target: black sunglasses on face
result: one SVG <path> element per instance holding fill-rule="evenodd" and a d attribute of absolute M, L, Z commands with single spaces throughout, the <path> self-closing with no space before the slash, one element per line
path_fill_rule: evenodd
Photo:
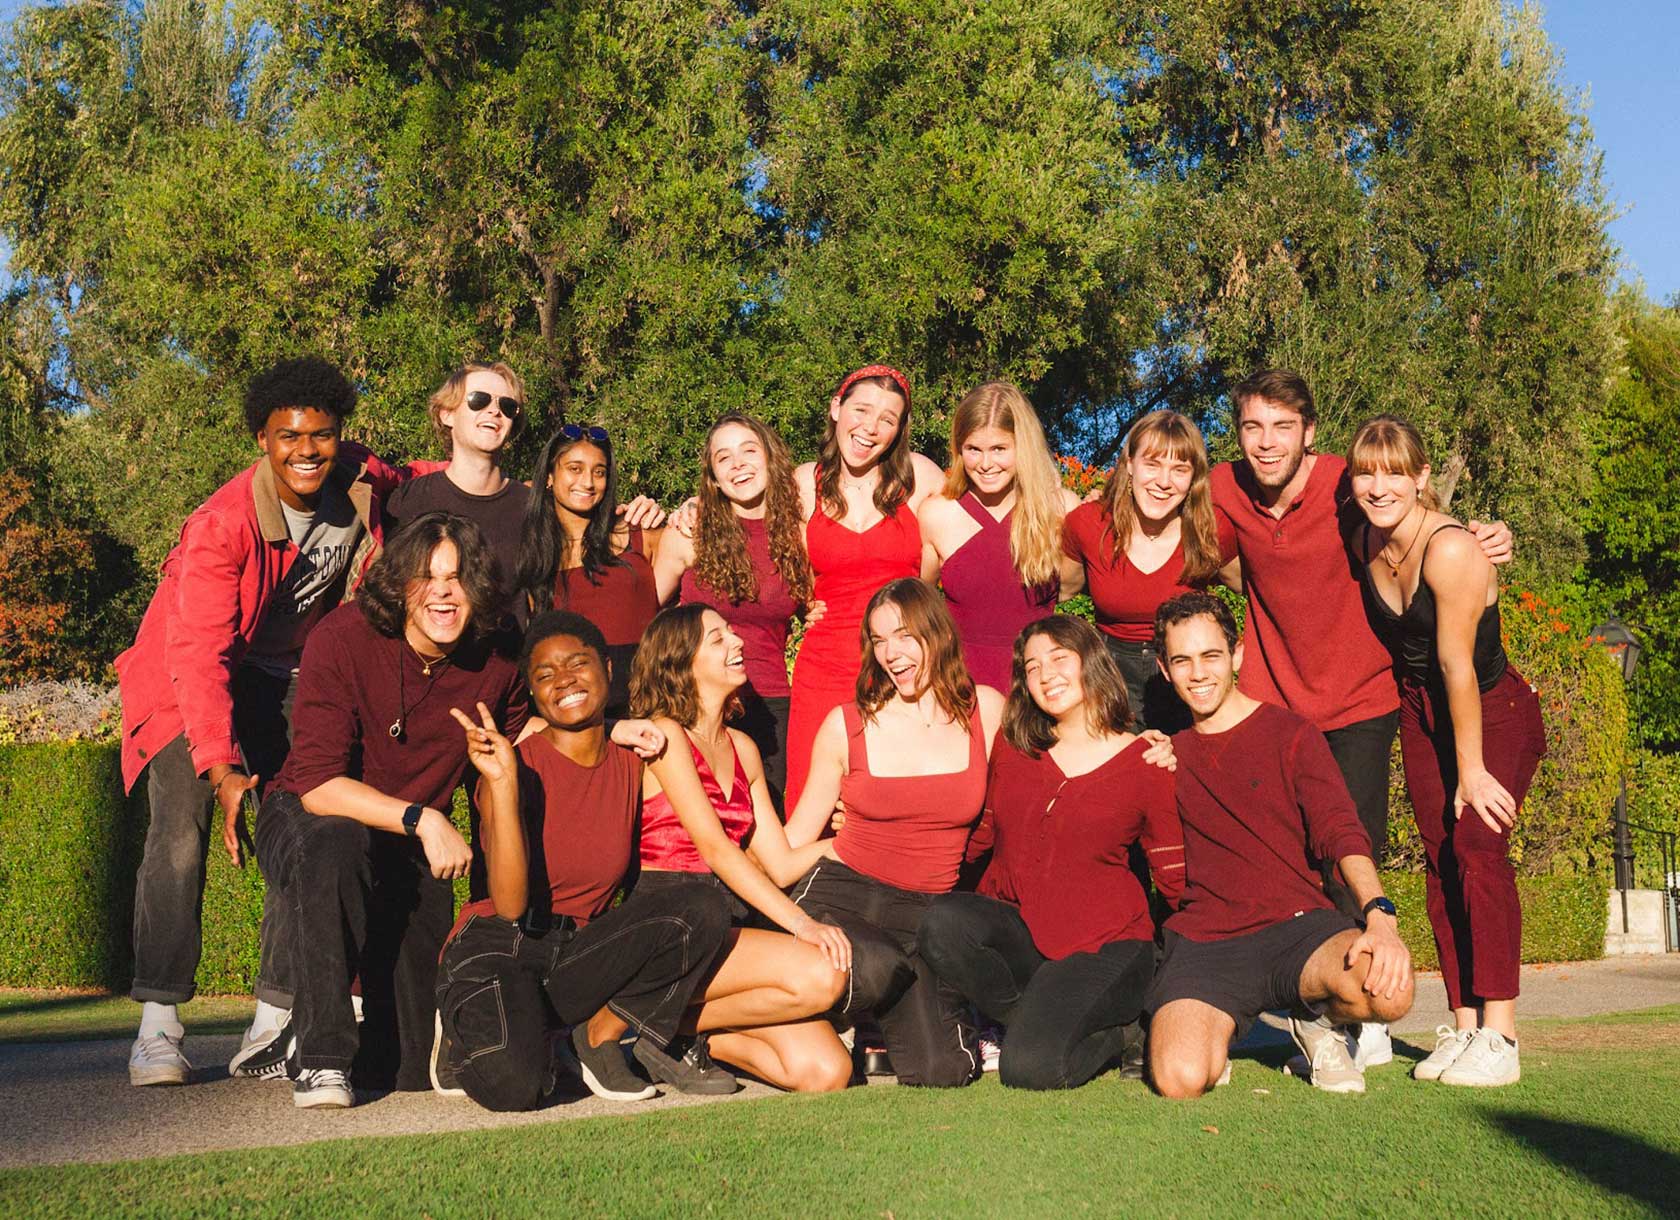
<path fill-rule="evenodd" d="M 494 402 L 504 416 L 510 419 L 516 418 L 521 412 L 521 405 L 516 399 L 506 396 L 496 397 L 484 391 L 474 391 L 465 395 L 464 402 L 467 408 L 475 414 L 485 409 Z"/>
<path fill-rule="evenodd" d="M 560 435 L 567 440 L 574 441 L 586 438 L 595 442 L 606 442 L 609 438 L 607 430 L 598 426 L 582 426 L 577 424 L 567 423 L 560 428 Z"/>

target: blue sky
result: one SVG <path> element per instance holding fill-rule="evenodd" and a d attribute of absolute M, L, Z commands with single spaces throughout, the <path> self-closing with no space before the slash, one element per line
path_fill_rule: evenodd
<path fill-rule="evenodd" d="M 1680 0 L 1553 0 L 1540 6 L 1548 35 L 1563 57 L 1563 81 L 1584 94 L 1596 144 L 1603 150 L 1605 183 L 1619 214 L 1609 228 L 1621 250 L 1624 278 L 1643 280 L 1652 297 L 1662 302 L 1680 298 L 1680 61 Z M 21 5 L 19 0 L 0 0 L 0 21 L 9 21 Z M 0 265 L 6 252 L 0 244 Z"/>

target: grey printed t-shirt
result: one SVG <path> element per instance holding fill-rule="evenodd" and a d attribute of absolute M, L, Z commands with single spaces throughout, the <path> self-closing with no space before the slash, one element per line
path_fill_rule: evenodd
<path fill-rule="evenodd" d="M 341 602 L 347 570 L 365 531 L 347 495 L 329 482 L 313 512 L 299 511 L 281 502 L 289 536 L 300 552 L 283 581 L 275 590 L 243 662 L 279 678 L 294 675 L 305 638 L 318 619 Z"/>

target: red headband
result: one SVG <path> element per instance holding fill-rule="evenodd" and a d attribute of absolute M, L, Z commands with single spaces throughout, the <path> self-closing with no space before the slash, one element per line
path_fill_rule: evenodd
<path fill-rule="evenodd" d="M 906 410 L 910 405 L 911 399 L 909 383 L 905 375 L 894 367 L 880 364 L 872 364 L 858 369 L 847 375 L 841 383 L 835 395 L 835 399 L 843 399 L 848 389 L 859 381 L 867 378 L 884 376 L 890 378 L 897 386 L 905 400 Z"/>

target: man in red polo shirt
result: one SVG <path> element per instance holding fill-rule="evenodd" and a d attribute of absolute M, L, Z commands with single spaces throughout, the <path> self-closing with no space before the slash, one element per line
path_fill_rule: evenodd
<path fill-rule="evenodd" d="M 1235 534 L 1247 609 L 1244 638 L 1246 661 L 1237 680 L 1242 693 L 1295 711 L 1323 732 L 1378 858 L 1387 840 L 1389 763 L 1400 712 L 1390 655 L 1376 637 L 1365 614 L 1358 567 L 1350 558 L 1346 538 L 1362 518 L 1353 502 L 1344 459 L 1313 451 L 1317 416 L 1311 392 L 1299 373 L 1269 368 L 1252 374 L 1231 390 L 1242 461 L 1218 464 L 1210 474 L 1215 510 Z M 1485 525 L 1472 521 L 1469 526 L 1495 564 L 1511 558 L 1511 534 L 1503 523 Z M 1386 1028 L 1356 1030 L 1360 1065 L 1372 1066 L 1392 1060 Z M 1326 889 L 1346 915 L 1355 914 L 1350 894 L 1326 872 Z"/>

